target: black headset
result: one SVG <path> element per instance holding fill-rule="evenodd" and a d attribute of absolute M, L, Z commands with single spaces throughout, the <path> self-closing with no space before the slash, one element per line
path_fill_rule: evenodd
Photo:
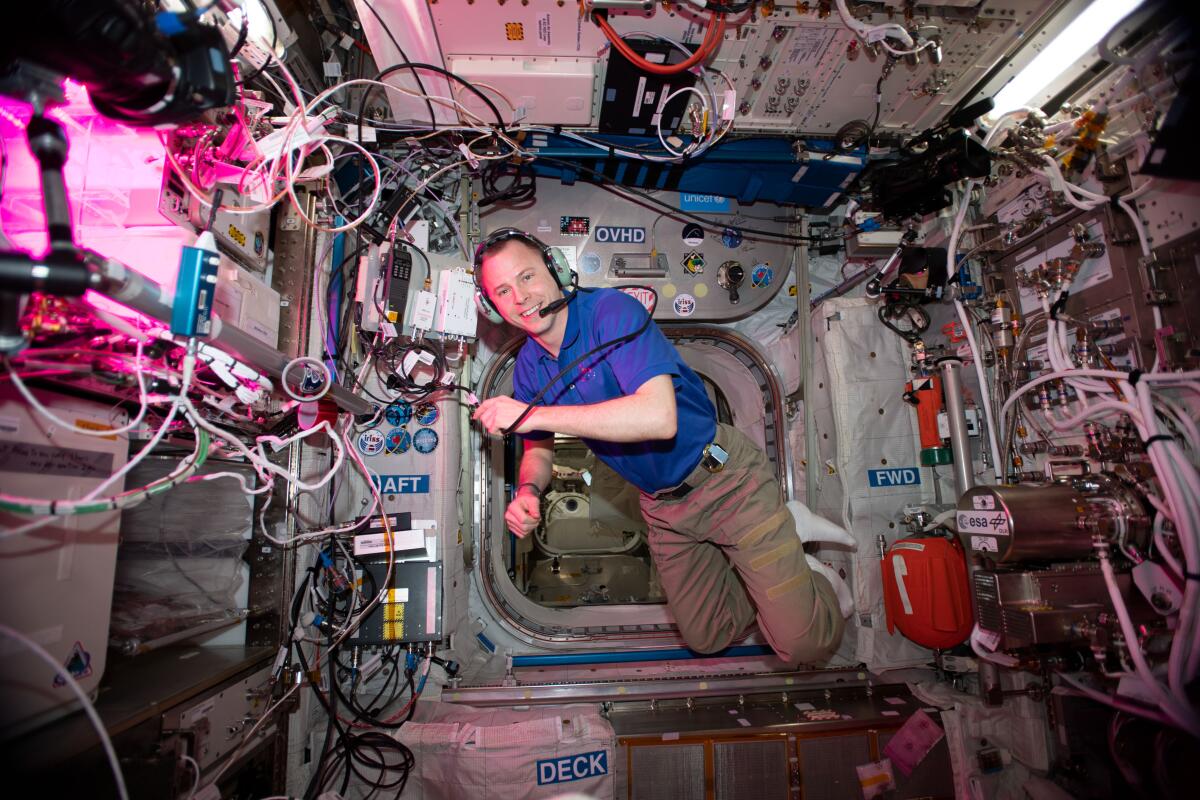
<path fill-rule="evenodd" d="M 551 247 L 532 235 L 517 228 L 505 227 L 494 231 L 479 244 L 475 251 L 473 273 L 476 290 L 475 297 L 477 309 L 484 317 L 493 323 L 500 324 L 505 321 L 488 296 L 482 284 L 482 263 L 485 256 L 505 242 L 512 240 L 519 240 L 535 248 L 541 255 L 544 262 L 559 288 L 565 291 L 574 284 L 574 275 L 560 249 Z M 574 295 L 573 292 L 541 309 L 540 316 L 545 316 L 567 304 Z"/>

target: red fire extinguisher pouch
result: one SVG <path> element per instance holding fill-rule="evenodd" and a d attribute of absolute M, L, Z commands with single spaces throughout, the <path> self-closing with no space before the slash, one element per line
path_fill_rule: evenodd
<path fill-rule="evenodd" d="M 973 623 L 965 556 L 961 546 L 957 541 L 937 537 L 901 539 L 894 543 L 881 562 L 885 605 L 888 629 L 891 634 L 897 629 L 907 638 L 925 647 L 940 649 L 952 647 L 964 641 L 970 633 Z"/>

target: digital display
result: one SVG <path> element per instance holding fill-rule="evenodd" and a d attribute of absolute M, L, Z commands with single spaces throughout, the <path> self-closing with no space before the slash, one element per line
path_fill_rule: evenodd
<path fill-rule="evenodd" d="M 562 216 L 560 219 L 560 233 L 564 235 L 572 235 L 585 236 L 589 234 L 590 230 L 590 218 L 577 216 Z"/>

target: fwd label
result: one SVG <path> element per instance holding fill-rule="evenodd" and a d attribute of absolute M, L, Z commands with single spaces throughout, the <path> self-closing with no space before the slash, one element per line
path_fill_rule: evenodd
<path fill-rule="evenodd" d="M 874 488 L 917 485 L 921 483 L 920 472 L 918 468 L 896 468 L 894 469 L 882 469 L 868 470 L 869 485 Z"/>
<path fill-rule="evenodd" d="M 599 776 L 608 774 L 607 761 L 607 751 L 602 750 L 554 759 L 537 760 L 538 785 L 542 785 L 566 782 Z"/>

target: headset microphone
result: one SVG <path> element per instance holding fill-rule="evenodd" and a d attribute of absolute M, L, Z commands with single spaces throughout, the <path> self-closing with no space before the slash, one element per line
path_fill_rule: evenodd
<path fill-rule="evenodd" d="M 573 293 L 548 304 L 539 310 L 539 316 L 543 318 L 553 313 L 566 306 L 574 296 Z"/>

